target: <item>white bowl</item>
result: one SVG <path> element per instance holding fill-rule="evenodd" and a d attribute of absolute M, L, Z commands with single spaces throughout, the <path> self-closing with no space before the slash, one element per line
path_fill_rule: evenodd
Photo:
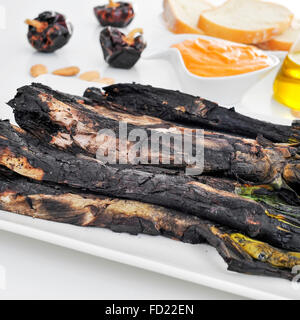
<path fill-rule="evenodd" d="M 160 39 L 158 43 L 156 43 L 156 48 L 154 47 L 143 56 L 144 59 L 163 59 L 167 60 L 172 64 L 178 75 L 184 91 L 187 93 L 211 100 L 223 105 L 231 105 L 240 102 L 245 93 L 255 84 L 268 74 L 273 69 L 280 63 L 280 59 L 274 55 L 268 53 L 264 53 L 270 58 L 271 65 L 263 69 L 238 75 L 222 77 L 203 77 L 192 74 L 186 67 L 180 52 L 175 48 L 171 48 L 172 45 L 186 40 L 201 38 L 208 39 L 216 39 L 208 36 L 185 34 L 179 35 L 171 35 L 163 39 Z M 233 42 L 217 39 L 226 42 L 230 44 L 234 44 Z"/>

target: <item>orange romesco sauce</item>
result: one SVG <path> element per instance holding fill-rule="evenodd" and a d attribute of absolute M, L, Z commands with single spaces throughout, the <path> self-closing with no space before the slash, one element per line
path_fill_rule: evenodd
<path fill-rule="evenodd" d="M 177 48 L 180 52 L 187 68 L 193 74 L 204 77 L 219 77 L 236 75 L 258 70 L 268 67 L 271 63 L 270 58 L 261 51 L 251 46 L 244 46 L 236 44 L 229 44 L 223 41 L 215 40 L 209 40 L 200 38 L 196 40 L 187 40 L 172 46 L 173 48 Z"/>

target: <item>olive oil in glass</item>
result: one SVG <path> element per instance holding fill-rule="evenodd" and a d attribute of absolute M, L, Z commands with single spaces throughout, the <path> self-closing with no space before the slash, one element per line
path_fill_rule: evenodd
<path fill-rule="evenodd" d="M 300 37 L 294 44 L 291 49 L 284 61 L 282 66 L 275 80 L 273 90 L 274 88 L 274 98 L 281 103 L 289 107 L 294 111 L 299 114 L 298 111 L 300 112 Z"/>

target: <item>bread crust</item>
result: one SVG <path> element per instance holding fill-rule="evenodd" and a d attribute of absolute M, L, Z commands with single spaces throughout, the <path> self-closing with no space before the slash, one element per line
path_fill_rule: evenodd
<path fill-rule="evenodd" d="M 293 42 L 297 39 L 294 39 L 294 41 L 289 37 L 288 36 L 289 40 L 284 40 L 284 37 L 286 33 L 285 33 L 280 36 L 272 39 L 264 43 L 258 44 L 257 46 L 262 49 L 266 50 L 277 51 L 288 51 L 292 48 Z M 297 32 L 299 38 L 300 34 L 300 19 L 295 19 L 297 20 L 294 20 L 292 25 L 288 31 Z"/>
<path fill-rule="evenodd" d="M 171 4 L 169 0 L 164 0 L 163 5 L 164 10 L 163 13 L 163 17 L 168 29 L 172 32 L 176 34 L 188 33 L 197 34 L 204 34 L 204 33 L 201 29 L 197 28 L 194 27 L 186 23 L 176 16 L 174 9 Z"/>
<path fill-rule="evenodd" d="M 279 22 L 273 27 L 263 29 L 253 30 L 241 30 L 227 27 L 216 23 L 212 21 L 205 17 L 205 13 L 211 10 L 206 10 L 199 16 L 198 27 L 207 35 L 220 38 L 231 41 L 236 42 L 247 44 L 256 44 L 266 42 L 270 40 L 276 36 L 281 34 L 287 30 L 290 26 L 292 22 L 293 18 L 292 12 L 289 17 L 284 21 Z M 273 5 L 280 6 L 275 4 Z"/>
<path fill-rule="evenodd" d="M 289 51 L 292 45 L 292 43 L 279 41 L 275 39 L 272 39 L 268 41 L 263 43 L 257 44 L 257 47 L 261 48 L 259 49 L 274 51 Z"/>

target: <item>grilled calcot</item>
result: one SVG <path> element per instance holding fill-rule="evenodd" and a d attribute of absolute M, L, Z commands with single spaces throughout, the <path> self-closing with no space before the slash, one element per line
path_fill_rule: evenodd
<path fill-rule="evenodd" d="M 12 125 L 7 121 L 0 121 L 0 209 L 43 219 L 83 226 L 108 228 L 114 231 L 135 234 L 161 235 L 189 243 L 207 243 L 215 247 L 227 264 L 229 270 L 251 274 L 274 276 L 293 280 L 292 268 L 300 263 L 300 214 L 299 183 L 300 158 L 297 140 L 297 123 L 291 127 L 268 124 L 257 131 L 257 122 L 203 100 L 201 107 L 194 97 L 177 92 L 137 85 L 129 85 L 129 95 L 125 84 L 114 87 L 113 92 L 104 94 L 98 89 L 89 88 L 83 97 L 60 93 L 40 84 L 33 84 L 19 89 L 16 96 L 8 103 L 14 110 L 15 118 L 20 127 Z M 172 145 L 173 158 L 167 168 L 162 161 L 155 164 L 139 162 L 122 164 L 119 149 L 116 164 L 105 164 L 98 160 L 97 153 L 103 146 L 99 134 L 103 128 L 114 131 L 118 143 L 131 147 L 131 139 L 123 141 L 119 131 L 119 123 L 127 122 L 127 130 L 140 129 L 147 133 L 143 140 L 149 143 L 151 132 L 159 133 L 163 138 L 159 145 L 162 150 L 170 132 L 176 137 L 184 133 L 191 137 L 197 127 L 205 127 L 204 138 L 196 141 L 195 147 L 203 146 L 204 153 L 204 172 L 210 175 L 187 176 L 184 172 L 190 165 L 184 162 L 180 165 L 175 160 L 175 154 L 186 155 L 176 144 Z M 216 113 L 224 122 L 218 126 L 212 121 Z M 267 136 L 271 128 L 276 128 L 273 143 Z M 222 130 L 232 113 L 232 127 Z M 146 148 L 138 154 L 148 157 L 150 150 Z M 195 113 L 190 120 L 190 105 L 192 101 Z M 256 122 L 248 136 L 245 128 Z M 282 132 L 282 141 L 290 143 L 274 143 Z M 188 109 L 187 116 L 177 117 L 176 112 L 185 113 Z M 163 152 L 159 155 L 161 161 L 166 156 Z M 202 125 L 197 124 L 201 112 Z M 153 95 L 153 105 L 147 102 Z M 158 113 L 160 102 L 164 107 Z M 237 119 L 242 119 L 244 123 L 238 123 Z M 128 103 L 130 95 L 132 106 Z M 248 137 L 255 136 L 256 141 Z M 125 155 L 129 160 L 129 151 Z"/>
<path fill-rule="evenodd" d="M 152 172 L 146 170 L 105 165 L 95 159 L 89 157 L 77 156 L 46 146 L 29 134 L 5 121 L 0 121 L 0 164 L 17 173 L 34 180 L 67 185 L 77 188 L 83 188 L 107 196 L 118 197 L 160 205 L 216 222 L 234 229 L 240 230 L 249 236 L 258 238 L 276 246 L 291 250 L 300 250 L 300 230 L 298 222 L 291 223 L 277 214 L 276 209 L 267 210 L 265 206 L 256 202 L 229 192 L 217 189 L 193 179 L 192 177 L 172 172 L 167 174 L 163 169 L 157 168 Z"/>
<path fill-rule="evenodd" d="M 35 84 L 20 88 L 15 98 L 8 103 L 14 110 L 16 121 L 24 129 L 42 137 L 52 144 L 75 153 L 85 153 L 90 156 L 94 156 L 99 148 L 99 129 L 110 129 L 115 132 L 118 138 L 119 122 L 127 122 L 128 130 L 138 128 L 157 133 L 168 141 L 167 137 L 170 133 L 174 134 L 175 129 L 181 139 L 181 131 L 192 134 L 192 129 L 180 127 L 157 118 L 132 115 L 122 112 L 113 111 L 114 106 L 109 102 L 98 105 L 89 105 L 93 103 L 86 98 L 82 99 L 61 93 L 39 84 Z M 300 182 L 299 177 L 300 163 L 298 151 L 298 145 L 288 144 L 273 144 L 263 139 L 253 140 L 228 134 L 204 131 L 204 139 L 199 139 L 194 146 L 203 151 L 204 160 L 203 173 L 228 176 L 252 183 L 265 184 L 276 184 L 279 188 L 285 181 L 299 191 Z M 174 155 L 179 154 L 184 160 L 178 164 L 171 160 L 169 167 L 176 169 L 181 169 L 190 165 L 189 163 L 184 163 L 185 156 L 181 149 L 177 149 L 174 145 Z M 149 155 L 147 151 L 142 158 L 147 159 Z M 160 154 L 163 159 L 166 154 Z"/>
<path fill-rule="evenodd" d="M 136 235 L 141 233 L 154 236 L 160 235 L 185 242 L 194 244 L 207 243 L 215 247 L 227 264 L 229 270 L 238 272 L 284 278 L 292 281 L 293 275 L 290 270 L 295 264 L 299 264 L 299 257 L 297 253 L 283 251 L 272 247 L 265 243 L 258 242 L 233 231 L 216 225 L 210 222 L 169 209 L 140 202 L 113 198 L 109 198 L 87 193 L 82 190 L 75 189 L 60 185 L 43 184 L 29 180 L 0 166 L 0 209 L 45 220 L 82 226 L 107 228 L 116 232 L 125 232 Z M 263 262 L 261 256 L 265 256 L 265 260 Z M 277 268 L 278 264 L 281 268 Z"/>
<path fill-rule="evenodd" d="M 287 126 L 279 125 L 251 118 L 235 112 L 234 108 L 228 109 L 208 100 L 180 92 L 138 84 L 119 83 L 104 88 L 105 94 L 96 88 L 88 88 L 85 93 L 84 96 L 94 99 L 97 102 L 105 99 L 114 103 L 116 107 L 129 113 L 137 115 L 147 115 L 157 117 L 169 121 L 174 121 L 181 124 L 195 125 L 199 128 L 209 129 L 243 136 L 255 139 L 259 134 L 273 142 L 285 143 L 288 142 L 300 142 L 300 125 L 298 121 L 294 122 L 292 126 Z"/>

